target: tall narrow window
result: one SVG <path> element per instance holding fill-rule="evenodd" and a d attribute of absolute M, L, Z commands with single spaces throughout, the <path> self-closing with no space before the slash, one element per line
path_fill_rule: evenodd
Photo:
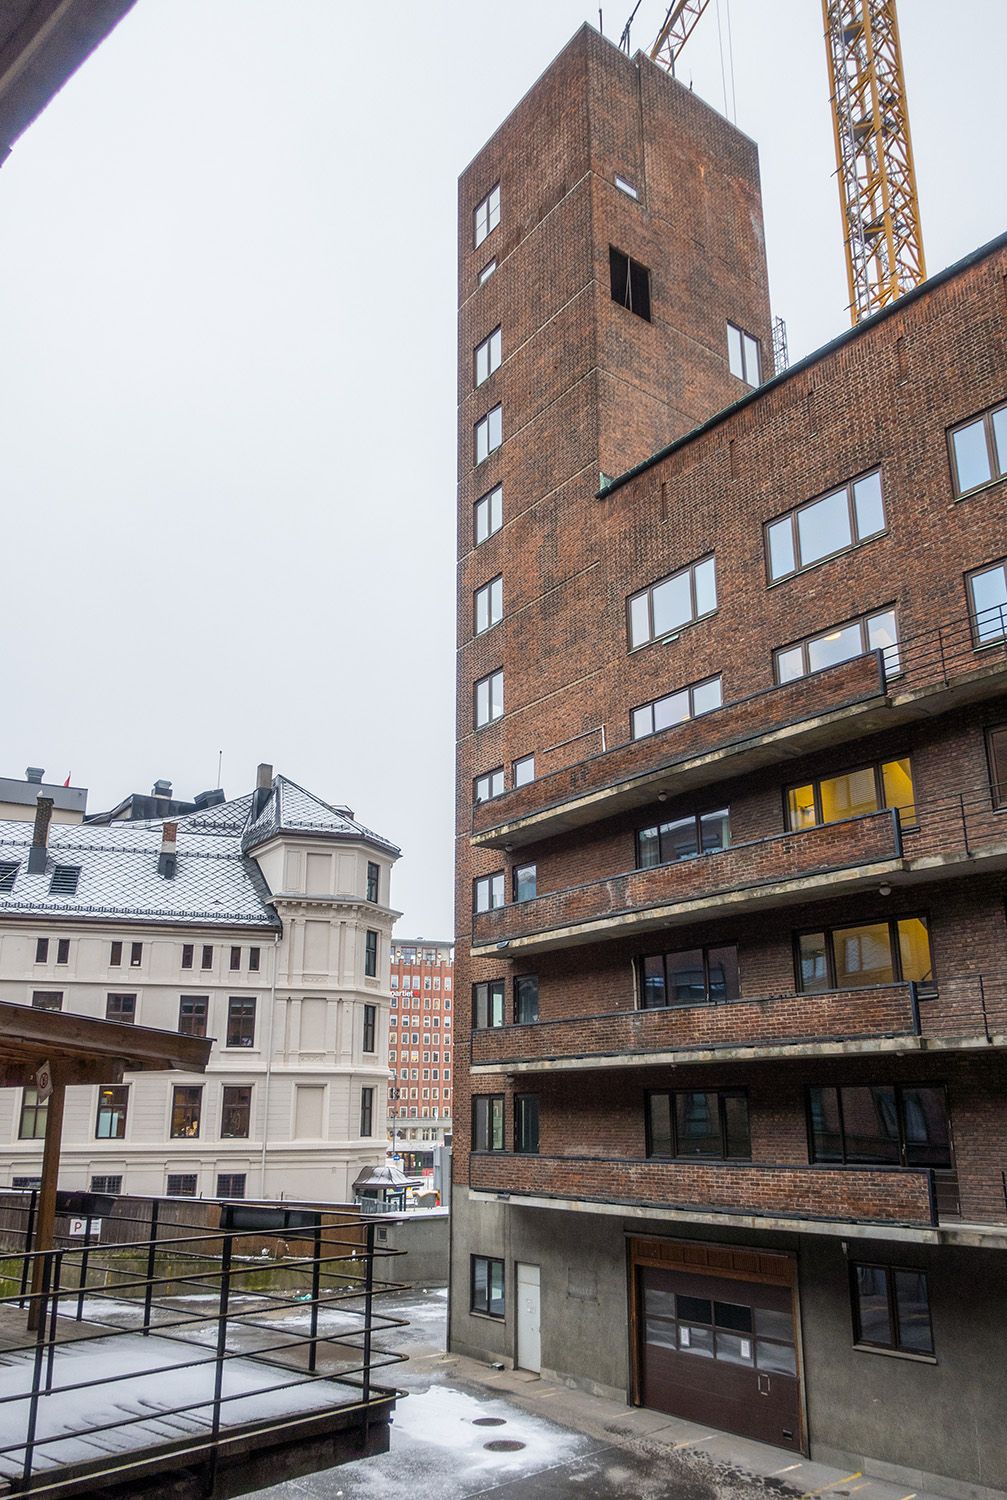
<path fill-rule="evenodd" d="M 504 791 L 504 768 L 500 766 L 474 779 L 474 802 L 481 803 L 501 795 Z"/>
<path fill-rule="evenodd" d="M 362 1049 L 364 1053 L 376 1053 L 377 1007 L 372 1004 L 365 1004 L 363 1008 L 363 1028 Z"/>
<path fill-rule="evenodd" d="M 230 947 L 229 962 L 230 971 L 235 972 L 240 970 L 241 964 L 241 947 L 236 945 Z"/>
<path fill-rule="evenodd" d="M 35 963 L 44 963 L 48 961 L 48 956 L 49 940 L 46 938 L 39 938 L 36 940 Z"/>
<path fill-rule="evenodd" d="M 250 1111 L 252 1090 L 250 1085 L 230 1085 L 222 1088 L 221 1137 L 225 1139 L 247 1139 L 250 1133 Z"/>
<path fill-rule="evenodd" d="M 58 965 L 64 965 L 69 962 L 70 944 L 70 939 L 61 938 L 57 942 L 57 954 L 56 961 Z"/>
<path fill-rule="evenodd" d="M 129 1086 L 103 1086 L 98 1089 L 98 1098 L 95 1133 L 97 1139 L 121 1139 L 125 1137 L 127 1117 Z"/>
<path fill-rule="evenodd" d="M 503 615 L 502 588 L 503 584 L 502 575 L 499 575 L 474 592 L 474 634 L 480 635 L 501 621 Z"/>
<path fill-rule="evenodd" d="M 365 962 L 364 971 L 366 977 L 377 977 L 378 967 L 378 932 L 368 929 L 365 933 Z"/>
<path fill-rule="evenodd" d="M 539 1017 L 539 978 L 537 974 L 527 974 L 514 977 L 514 1018 L 516 1023 L 523 1024 L 538 1022 Z"/>
<path fill-rule="evenodd" d="M 38 1091 L 35 1087 L 26 1086 L 23 1090 L 18 1135 L 20 1139 L 45 1139 L 48 1101 L 39 1098 Z"/>
<path fill-rule="evenodd" d="M 110 950 L 109 965 L 117 967 L 122 965 L 123 943 L 117 940 L 110 943 Z"/>
<path fill-rule="evenodd" d="M 477 729 L 502 718 L 504 710 L 504 676 L 502 670 L 497 670 L 476 682 L 474 686 L 474 722 Z"/>
<path fill-rule="evenodd" d="M 651 318 L 650 285 L 650 270 L 615 247 L 610 247 L 610 279 L 612 300 L 648 322 Z"/>
<path fill-rule="evenodd" d="M 727 326 L 727 338 L 729 358 L 729 366 L 731 373 L 751 386 L 756 386 L 761 383 L 761 365 L 759 341 L 752 335 L 738 326 L 728 321 Z"/>
<path fill-rule="evenodd" d="M 470 1310 L 474 1313 L 503 1320 L 505 1314 L 504 1281 L 504 1260 L 477 1255 L 472 1255 L 471 1262 Z"/>
<path fill-rule="evenodd" d="M 182 945 L 181 962 L 181 969 L 192 969 L 193 965 L 194 951 L 194 947 L 191 943 Z"/>
<path fill-rule="evenodd" d="M 502 486 L 499 485 L 475 502 L 474 511 L 474 541 L 477 546 L 501 529 L 503 495 Z"/>
<path fill-rule="evenodd" d="M 249 1048 L 254 1046 L 255 1032 L 256 998 L 230 997 L 228 1003 L 228 1012 L 226 1034 L 226 1047 L 231 1048 Z"/>
<path fill-rule="evenodd" d="M 500 221 L 501 204 L 500 183 L 494 185 L 484 199 L 479 202 L 474 211 L 474 246 L 479 247 Z"/>
<path fill-rule="evenodd" d="M 473 1026 L 478 1029 L 502 1027 L 505 1023 L 504 1006 L 505 980 L 498 980 L 478 983 L 473 986 Z"/>
<path fill-rule="evenodd" d="M 475 461 L 478 465 L 502 445 L 502 406 L 498 404 L 476 422 L 474 429 L 475 439 Z"/>
<path fill-rule="evenodd" d="M 499 368 L 502 358 L 502 337 L 501 328 L 497 327 L 481 342 L 476 347 L 474 354 L 474 384 L 478 386 L 484 382 Z"/>
<path fill-rule="evenodd" d="M 1007 726 L 998 726 L 988 731 L 987 742 L 993 804 L 999 810 L 1007 809 Z"/>
<path fill-rule="evenodd" d="M 513 784 L 516 789 L 535 780 L 535 757 L 533 753 L 519 758 L 513 762 Z"/>
<path fill-rule="evenodd" d="M 373 1114 L 374 1092 L 373 1087 L 361 1087 L 360 1106 L 360 1137 L 370 1137 L 373 1133 Z"/>
<path fill-rule="evenodd" d="M 631 711 L 631 733 L 634 740 L 649 736 L 719 708 L 722 704 L 722 678 L 717 676 L 694 684 Z"/>
<path fill-rule="evenodd" d="M 505 1150 L 504 1137 L 504 1095 L 475 1095 L 472 1101 L 473 1114 L 472 1141 L 473 1151 L 501 1151 Z"/>
<path fill-rule="evenodd" d="M 535 863 L 524 863 L 514 867 L 512 872 L 513 892 L 513 901 L 518 903 L 534 899 L 537 894 L 537 867 Z"/>
<path fill-rule="evenodd" d="M 378 903 L 379 895 L 380 867 L 376 862 L 368 862 L 366 876 L 366 898 L 369 902 Z"/>
<path fill-rule="evenodd" d="M 258 972 L 260 968 L 260 948 L 256 946 L 249 947 L 248 966 L 250 972 Z"/>
<path fill-rule="evenodd" d="M 968 578 L 969 599 L 974 639 L 977 646 L 1003 641 L 1007 635 L 1007 563 L 1001 562 L 991 566 L 971 573 Z"/>
<path fill-rule="evenodd" d="M 212 969 L 213 964 L 213 945 L 203 945 L 201 952 L 201 969 L 206 970 Z"/>
<path fill-rule="evenodd" d="M 130 952 L 130 967 L 138 967 L 142 964 L 143 946 L 142 942 L 132 942 Z"/>
<path fill-rule="evenodd" d="M 514 1152 L 525 1154 L 537 1154 L 539 1150 L 539 1097 L 534 1094 L 521 1093 L 514 1096 Z"/>
<path fill-rule="evenodd" d="M 173 1090 L 170 1135 L 172 1139 L 195 1138 L 199 1135 L 203 1087 L 195 1086 L 175 1086 Z"/>
<path fill-rule="evenodd" d="M 690 623 L 714 612 L 717 606 L 717 594 L 714 555 L 707 557 L 646 588 L 629 598 L 627 608 L 629 645 L 632 650 L 664 637 Z"/>

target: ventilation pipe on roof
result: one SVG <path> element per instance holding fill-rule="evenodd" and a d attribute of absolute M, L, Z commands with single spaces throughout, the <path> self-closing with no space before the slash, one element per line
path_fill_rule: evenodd
<path fill-rule="evenodd" d="M 172 794 L 172 784 L 170 780 L 160 779 L 155 782 L 152 789 L 151 795 L 155 797 L 171 798 Z"/>
<path fill-rule="evenodd" d="M 32 766 L 26 768 L 25 775 L 26 781 L 31 784 L 42 784 L 44 775 L 43 768 Z"/>
<path fill-rule="evenodd" d="M 162 827 L 162 840 L 158 863 L 158 874 L 164 878 L 169 879 L 175 877 L 177 861 L 177 822 L 170 821 L 164 823 Z"/>
<path fill-rule="evenodd" d="M 48 856 L 47 845 L 47 837 L 54 804 L 53 798 L 39 795 L 37 799 L 32 844 L 29 852 L 28 873 L 41 873 L 45 871 Z"/>
<path fill-rule="evenodd" d="M 272 764 L 260 763 L 257 768 L 256 781 L 252 805 L 252 820 L 258 818 L 266 806 L 272 793 L 273 769 Z"/>

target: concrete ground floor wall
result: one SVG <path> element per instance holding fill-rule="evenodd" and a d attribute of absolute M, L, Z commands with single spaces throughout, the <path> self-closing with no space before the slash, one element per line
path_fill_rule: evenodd
<path fill-rule="evenodd" d="M 629 1236 L 647 1236 L 788 1252 L 796 1256 L 806 1425 L 811 1457 L 968 1499 L 1007 1492 L 1007 1364 L 1002 1351 L 1004 1314 L 1007 1309 L 1007 1251 L 925 1245 L 883 1238 L 847 1240 L 827 1236 L 664 1223 L 476 1200 L 457 1186 L 453 1201 L 449 1347 L 456 1353 L 509 1364 L 516 1362 L 516 1264 L 539 1265 L 542 1372 L 595 1392 L 630 1399 L 631 1377 Z M 928 1360 L 854 1345 L 850 1283 L 850 1260 L 923 1270 L 927 1275 L 935 1354 Z M 501 1258 L 505 1266 L 505 1316 L 497 1319 L 470 1311 L 471 1255 Z"/>
<path fill-rule="evenodd" d="M 377 1220 L 376 1243 L 378 1247 L 406 1252 L 403 1258 L 387 1265 L 387 1275 L 393 1279 L 407 1281 L 414 1286 L 429 1286 L 447 1283 L 449 1264 L 449 1213 L 444 1209 L 411 1211 L 402 1216 Z"/>

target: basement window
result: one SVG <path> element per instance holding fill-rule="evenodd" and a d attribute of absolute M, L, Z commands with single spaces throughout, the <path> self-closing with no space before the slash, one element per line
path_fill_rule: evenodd
<path fill-rule="evenodd" d="M 80 867 L 64 865 L 55 865 L 49 889 L 50 894 L 66 895 L 71 896 L 76 894 L 80 871 Z"/>
<path fill-rule="evenodd" d="M 613 300 L 645 320 L 651 321 L 650 296 L 650 273 L 648 269 L 614 247 L 610 247 L 611 296 Z"/>

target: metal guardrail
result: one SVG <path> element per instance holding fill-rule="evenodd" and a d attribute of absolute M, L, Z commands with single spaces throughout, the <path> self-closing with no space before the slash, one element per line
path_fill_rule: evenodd
<path fill-rule="evenodd" d="M 17 1497 L 33 1490 L 40 1449 L 197 1412 L 209 1413 L 208 1431 L 187 1433 L 186 1452 L 212 1458 L 227 1423 L 227 1403 L 257 1398 L 327 1380 L 333 1387 L 330 1401 L 304 1409 L 307 1416 L 357 1409 L 365 1432 L 371 1405 L 396 1394 L 393 1388 L 374 1386 L 374 1371 L 400 1363 L 404 1356 L 374 1345 L 374 1333 L 405 1326 L 405 1320 L 375 1311 L 375 1299 L 405 1289 L 405 1283 L 376 1275 L 375 1263 L 404 1253 L 375 1243 L 375 1223 L 344 1209 L 260 1205 L 244 1201 L 220 1201 L 219 1228 L 173 1223 L 153 1202 L 149 1216 L 118 1215 L 118 1221 L 136 1224 L 136 1238 L 108 1246 L 92 1245 L 0 1254 L 19 1281 L 18 1291 L 0 1297 L 0 1309 L 27 1309 L 33 1334 L 20 1344 L 5 1342 L 5 1358 L 32 1356 L 31 1389 L 0 1397 L 0 1458 L 21 1462 L 20 1482 L 10 1479 L 4 1493 Z M 185 1369 L 213 1368 L 213 1396 L 39 1437 L 39 1413 L 45 1400 L 178 1370 L 152 1358 L 150 1367 L 138 1371 L 134 1359 L 119 1373 L 106 1372 L 91 1380 L 57 1381 L 57 1352 L 93 1342 L 98 1328 L 102 1340 L 159 1338 L 190 1343 Z M 224 1371 L 237 1359 L 260 1365 L 264 1382 L 253 1390 L 224 1391 Z M 35 1224 L 36 1193 L 0 1190 L 0 1208 L 22 1212 L 28 1244 Z M 91 1476 L 96 1485 L 137 1461 L 139 1450 L 126 1444 Z M 251 1282 L 267 1265 L 281 1268 L 291 1287 L 287 1292 L 257 1290 Z M 319 1326 L 319 1313 L 335 1306 L 351 1324 L 327 1335 Z M 360 1359 L 319 1370 L 319 1352 L 331 1353 L 359 1350 Z M 249 1241 L 274 1248 L 274 1257 L 238 1258 L 235 1247 Z M 307 1315 L 307 1328 L 276 1326 L 294 1303 Z M 229 1330 L 260 1331 L 248 1348 L 229 1347 Z M 67 1337 L 66 1319 L 91 1326 L 89 1333 Z M 143 1274 L 123 1270 L 123 1256 L 143 1260 Z M 114 1320 L 127 1303 L 138 1315 L 123 1326 Z M 206 1306 L 180 1307 L 179 1299 L 195 1294 Z M 85 1312 L 95 1302 L 106 1305 L 106 1318 Z M 61 1472 L 45 1465 L 47 1481 Z M 15 1413 L 27 1406 L 23 1428 Z M 204 1338 L 185 1339 L 201 1329 Z"/>

